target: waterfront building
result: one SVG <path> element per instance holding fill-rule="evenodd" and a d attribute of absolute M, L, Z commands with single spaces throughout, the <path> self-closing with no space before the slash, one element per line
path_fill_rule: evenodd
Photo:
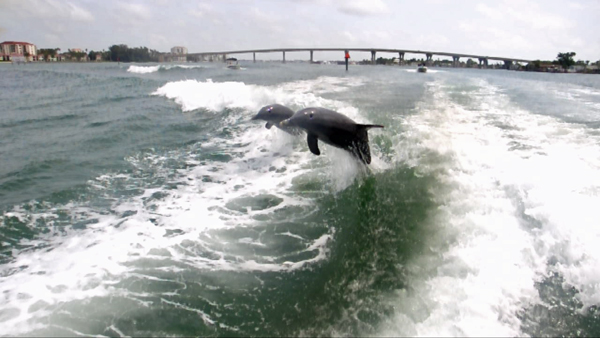
<path fill-rule="evenodd" d="M 182 46 L 176 46 L 170 49 L 172 54 L 181 55 L 186 55 L 188 52 L 187 48 Z"/>
<path fill-rule="evenodd" d="M 90 61 L 89 58 L 89 56 L 87 54 L 87 50 L 84 50 L 80 48 L 71 48 L 67 54 L 69 54 L 69 57 L 68 57 L 70 61 L 74 61 L 85 62 Z M 85 55 L 80 58 L 79 59 L 71 55 L 70 53 L 82 53 Z"/>
<path fill-rule="evenodd" d="M 186 62 L 187 61 L 187 57 L 188 51 L 186 47 L 180 46 L 174 46 L 176 47 L 171 48 L 171 52 L 172 56 L 170 61 Z"/>
<path fill-rule="evenodd" d="M 570 66 L 567 72 L 572 73 L 577 73 L 584 72 L 586 69 L 586 65 L 584 64 L 576 64 L 571 66 Z"/>
<path fill-rule="evenodd" d="M 37 60 L 37 50 L 36 46 L 32 44 L 27 42 L 9 41 L 4 42 L 0 43 L 0 61 L 10 61 L 13 57 L 24 58 L 29 61 Z"/>

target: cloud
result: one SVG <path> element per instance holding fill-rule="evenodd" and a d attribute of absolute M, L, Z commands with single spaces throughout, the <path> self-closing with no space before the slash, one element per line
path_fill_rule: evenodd
<path fill-rule="evenodd" d="M 94 18 L 90 12 L 80 7 L 76 6 L 71 3 L 66 3 L 62 4 L 60 5 L 67 6 L 70 18 L 77 21 L 94 21 Z"/>
<path fill-rule="evenodd" d="M 151 11 L 145 6 L 141 4 L 121 3 L 120 2 L 119 7 L 130 15 L 135 17 L 135 18 L 143 20 L 147 20 L 151 18 L 152 16 Z"/>
<path fill-rule="evenodd" d="M 54 46 L 56 47 L 47 47 L 50 48 L 57 48 L 56 46 L 57 46 L 62 42 L 60 36 L 60 35 L 49 33 L 44 34 L 46 45 L 50 46 Z"/>
<path fill-rule="evenodd" d="M 367 16 L 383 14 L 388 13 L 389 9 L 387 5 L 381 0 L 350 0 L 348 1 L 344 1 L 344 3 L 338 7 L 339 11 L 346 14 L 358 16 Z"/>
<path fill-rule="evenodd" d="M 203 28 L 206 28 L 206 25 L 210 23 L 211 24 L 217 26 L 223 26 L 226 22 L 227 16 L 221 11 L 214 8 L 211 4 L 205 3 L 198 3 L 196 7 L 188 12 L 191 16 L 198 18 L 203 19 Z"/>
<path fill-rule="evenodd" d="M 348 31 L 344 31 L 343 33 L 342 31 L 343 38 L 344 36 L 344 41 L 351 42 L 349 43 L 354 43 L 358 40 L 357 39 L 352 33 Z"/>
<path fill-rule="evenodd" d="M 279 21 L 278 16 L 268 14 L 268 13 L 264 12 L 258 8 L 254 7 L 247 12 L 249 17 L 254 21 L 257 23 L 263 23 L 263 24 L 267 23 L 272 25 L 277 23 Z"/>
<path fill-rule="evenodd" d="M 568 7 L 573 9 L 580 10 L 585 9 L 585 6 L 577 2 L 569 2 L 568 5 Z"/>
<path fill-rule="evenodd" d="M 590 14 L 574 9 L 568 10 L 568 3 L 560 9 L 555 6 L 547 6 L 545 2 L 533 0 L 503 0 L 496 3 L 479 3 L 474 6 L 475 12 L 478 16 L 464 18 L 457 26 L 465 41 L 463 45 L 467 45 L 474 50 L 490 55 L 531 59 L 552 59 L 558 51 L 575 50 L 579 51 L 584 50 L 583 54 L 594 54 L 590 44 L 582 42 L 589 38 L 589 33 L 581 28 L 592 22 Z M 476 54 L 480 52 L 472 52 Z"/>
<path fill-rule="evenodd" d="M 253 7 L 245 12 L 244 15 L 245 19 L 243 20 L 245 25 L 250 29 L 255 29 L 263 34 L 267 34 L 272 37 L 276 36 L 285 32 L 284 28 L 285 26 L 285 15 L 275 15 L 277 14 L 269 11 L 264 11 L 256 7 Z M 284 35 L 280 35 L 281 37 Z"/>
<path fill-rule="evenodd" d="M 517 7 L 511 5 L 511 0 L 505 0 L 503 3 L 499 3 L 495 8 L 484 4 L 478 4 L 475 10 L 494 21 L 504 21 L 505 24 L 515 24 L 529 28 L 542 30 L 546 29 L 557 30 L 563 30 L 572 26 L 571 22 L 564 18 L 547 12 L 536 3 L 528 1 L 519 2 Z M 535 15 L 530 14 L 535 12 Z"/>
<path fill-rule="evenodd" d="M 558 51 L 576 51 L 583 59 L 597 60 L 600 53 L 600 42 L 596 34 L 598 23 L 594 15 L 600 8 L 598 1 L 568 0 L 564 3 L 554 0 L 499 0 L 495 1 L 467 0 L 459 3 L 448 0 L 425 0 L 418 2 L 375 0 L 222 0 L 218 1 L 198 0 L 193 1 L 175 0 L 103 0 L 0 0 L 0 26 L 4 29 L 0 34 L 6 40 L 23 40 L 48 47 L 101 49 L 113 44 L 144 45 L 164 52 L 174 45 L 185 45 L 191 51 L 227 50 L 278 47 L 357 47 L 402 48 L 537 59 L 554 58 Z M 279 54 L 265 54 L 264 58 L 280 58 Z M 326 52 L 318 54 L 320 58 L 325 57 Z M 103 25 L 90 24 L 92 20 Z M 352 57 L 362 58 L 360 53 Z"/>
<path fill-rule="evenodd" d="M 527 49 L 529 43 L 521 37 L 511 34 L 507 34 L 506 31 L 490 26 L 480 26 L 464 22 L 460 22 L 459 27 L 461 30 L 469 35 L 473 35 L 480 34 L 489 38 L 479 40 L 479 45 L 491 51 L 500 51 L 508 49 Z"/>
<path fill-rule="evenodd" d="M 421 34 L 416 40 L 421 42 L 419 49 L 420 48 L 426 50 L 447 50 L 452 47 L 449 39 L 445 36 L 440 34 L 434 33 L 428 34 Z"/>
<path fill-rule="evenodd" d="M 210 4 L 206 3 L 201 3 L 199 4 L 198 4 L 196 9 L 192 10 L 190 13 L 190 15 L 200 18 L 203 18 L 208 17 L 213 14 L 214 14 L 214 10 L 212 6 Z"/>
<path fill-rule="evenodd" d="M 63 19 L 84 22 L 89 22 L 94 21 L 94 16 L 87 10 L 68 1 L 48 0 L 29 1 L 15 0 L 4 0 L 3 11 L 14 17 L 25 19 L 29 18 L 48 19 L 54 20 Z"/>
<path fill-rule="evenodd" d="M 159 34 L 151 34 L 149 35 L 150 41 L 152 46 L 163 45 L 167 45 L 169 44 L 169 40 L 163 35 Z"/>
<path fill-rule="evenodd" d="M 501 20 L 504 16 L 502 12 L 489 6 L 485 4 L 477 4 L 476 8 L 476 12 L 477 11 L 483 14 L 487 17 L 491 19 L 497 20 Z"/>

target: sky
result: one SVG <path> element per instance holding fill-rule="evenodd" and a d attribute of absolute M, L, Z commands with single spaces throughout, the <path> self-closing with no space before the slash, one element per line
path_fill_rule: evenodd
<path fill-rule="evenodd" d="M 529 59 L 554 60 L 559 52 L 576 52 L 575 60 L 600 61 L 600 0 L 459 0 L 255 0 L 101 0 L 0 0 L 0 41 L 25 41 L 35 44 L 39 48 L 106 50 L 113 44 L 125 44 L 131 47 L 143 46 L 166 53 L 172 46 L 186 46 L 190 53 L 249 49 L 330 47 L 341 48 L 384 48 L 433 51 Z M 315 60 L 329 60 L 343 57 L 334 52 L 315 52 Z M 286 60 L 310 58 L 307 52 L 286 53 Z M 257 59 L 281 59 L 280 53 L 257 54 Z M 352 59 L 370 59 L 370 53 L 356 53 Z M 377 56 L 392 57 L 397 55 L 378 53 Z M 405 59 L 424 55 L 410 54 Z"/>

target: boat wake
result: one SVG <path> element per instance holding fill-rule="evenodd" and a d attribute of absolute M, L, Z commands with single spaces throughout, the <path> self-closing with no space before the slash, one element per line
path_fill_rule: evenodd
<path fill-rule="evenodd" d="M 209 68 L 205 66 L 193 65 L 166 65 L 146 66 L 142 66 L 130 65 L 126 72 L 141 74 L 145 74 L 157 72 L 162 71 L 176 70 L 187 69 L 196 69 Z"/>
<path fill-rule="evenodd" d="M 91 330 L 87 324 L 75 329 L 72 324 L 81 313 L 94 313 L 94 321 L 113 316 L 116 301 L 126 311 L 163 306 L 195 312 L 208 327 L 216 322 L 214 316 L 224 304 L 207 301 L 194 307 L 189 305 L 185 289 L 201 287 L 195 297 L 232 287 L 249 292 L 261 285 L 260 279 L 249 277 L 248 271 L 291 272 L 325 260 L 334 230 L 322 223 L 300 228 L 291 226 L 302 217 L 309 217 L 318 209 L 313 198 L 348 187 L 360 172 L 360 166 L 345 151 L 324 147 L 327 156 L 316 157 L 306 150 L 299 150 L 305 143 L 274 128 L 270 130 L 248 121 L 258 108 L 270 102 L 280 102 L 291 105 L 325 105 L 358 118 L 358 109 L 341 102 L 324 99 L 311 93 L 309 81 L 266 87 L 235 82 L 188 81 L 168 82 L 153 94 L 174 100 L 184 112 L 200 109 L 208 110 L 218 122 L 210 140 L 166 152 L 146 151 L 127 158 L 133 169 L 126 173 L 107 173 L 89 181 L 87 196 L 100 196 L 107 206 L 99 207 L 90 202 L 71 202 L 65 205 L 35 204 L 15 208 L 0 219 L 1 223 L 14 222 L 33 228 L 42 223 L 52 232 L 20 243 L 23 250 L 15 249 L 9 262 L 2 267 L 4 301 L 0 306 L 0 318 L 8 334 L 27 334 L 34 332 L 61 334 L 85 334 Z M 314 82 L 324 91 L 324 84 L 331 80 L 319 79 Z M 106 331 L 116 335 L 119 329 L 114 325 Z M 349 164 L 332 167 L 332 161 Z M 240 280 L 246 280 L 245 285 L 234 286 Z M 146 288 L 160 288 L 152 293 Z"/>

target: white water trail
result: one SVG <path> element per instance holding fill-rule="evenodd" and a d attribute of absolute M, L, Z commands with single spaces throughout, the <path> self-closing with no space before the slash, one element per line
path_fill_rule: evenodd
<path fill-rule="evenodd" d="M 600 204 L 600 136 L 589 133 L 585 127 L 563 122 L 555 118 L 533 114 L 515 107 L 499 89 L 482 80 L 477 82 L 478 90 L 467 94 L 473 101 L 467 106 L 454 102 L 449 95 L 452 85 L 436 82 L 430 88 L 431 101 L 422 105 L 420 113 L 406 119 L 406 131 L 397 149 L 402 161 L 411 165 L 423 175 L 432 175 L 443 184 L 433 193 L 439 206 L 438 211 L 431 219 L 440 228 L 438 236 L 429 243 L 434 255 L 423 255 L 410 264 L 411 286 L 398 292 L 390 304 L 397 309 L 397 314 L 381 326 L 381 335 L 450 336 L 523 336 L 519 312 L 541 301 L 535 285 L 553 271 L 560 273 L 569 285 L 575 286 L 585 307 L 600 304 L 600 250 L 598 245 L 600 210 L 596 206 Z"/>
<path fill-rule="evenodd" d="M 206 66 L 194 65 L 166 65 L 144 66 L 130 65 L 127 70 L 127 72 L 141 74 L 146 74 L 153 73 L 157 72 L 161 70 L 180 69 L 196 69 L 207 68 Z"/>

